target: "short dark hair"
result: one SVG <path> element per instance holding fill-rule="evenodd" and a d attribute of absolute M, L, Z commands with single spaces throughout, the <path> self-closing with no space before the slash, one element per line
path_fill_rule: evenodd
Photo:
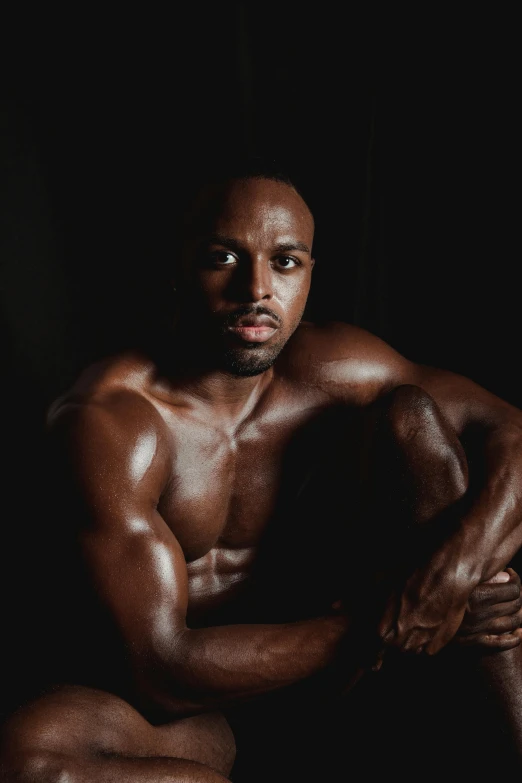
<path fill-rule="evenodd" d="M 200 194 L 207 188 L 218 187 L 232 180 L 256 178 L 272 180 L 283 183 L 294 189 L 307 204 L 299 179 L 289 166 L 285 166 L 282 162 L 273 157 L 256 154 L 241 153 L 223 155 L 215 154 L 210 158 L 202 156 L 186 168 L 186 172 L 180 185 L 180 202 L 181 208 L 179 213 L 180 223 L 178 227 L 180 235 L 185 235 L 189 232 L 192 225 L 194 207 Z"/>

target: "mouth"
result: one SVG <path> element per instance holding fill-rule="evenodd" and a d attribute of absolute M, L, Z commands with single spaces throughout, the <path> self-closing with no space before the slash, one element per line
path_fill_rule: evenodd
<path fill-rule="evenodd" d="M 245 342 L 258 343 L 262 343 L 267 341 L 274 335 L 277 330 L 277 327 L 260 326 L 235 326 L 228 328 L 228 332 L 238 337 Z"/>
<path fill-rule="evenodd" d="M 232 334 L 244 342 L 255 343 L 262 343 L 267 341 L 275 334 L 279 327 L 276 321 L 268 315 L 252 316 L 240 317 L 235 324 L 231 325 L 227 328 L 227 333 Z"/>

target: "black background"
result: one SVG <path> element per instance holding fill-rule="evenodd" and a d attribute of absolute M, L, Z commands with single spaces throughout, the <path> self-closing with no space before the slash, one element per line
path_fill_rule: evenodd
<path fill-rule="evenodd" d="M 509 18 L 382 17 L 356 10 L 341 13 L 330 8 L 227 4 L 222 7 L 193 6 L 176 17 L 57 17 L 3 26 L 4 46 L 2 133 L 3 202 L 0 291 L 10 385 L 30 384 L 33 409 L 45 407 L 87 361 L 118 346 L 130 323 L 135 327 L 156 304 L 148 293 L 136 307 L 135 291 L 148 285 L 155 262 L 174 256 L 173 220 L 180 188 L 199 154 L 239 147 L 275 156 L 291 167 L 311 204 L 317 220 L 311 316 L 355 322 L 378 334 L 411 359 L 462 372 L 520 407 L 522 401 L 518 375 L 518 195 L 519 187 L 516 52 L 511 40 Z"/>
<path fill-rule="evenodd" d="M 291 166 L 316 216 L 315 268 L 309 315 L 357 323 L 379 335 L 409 358 L 465 374 L 520 408 L 519 355 L 519 90 L 514 18 L 439 13 L 384 17 L 354 4 L 350 10 L 328 4 L 293 6 L 272 3 L 176 6 L 163 14 L 138 9 L 111 15 L 89 9 L 2 20 L 0 304 L 4 467 L 4 575 L 11 596 L 27 588 L 25 577 L 30 527 L 44 527 L 40 455 L 45 410 L 85 364 L 125 344 L 165 302 L 150 282 L 158 261 L 167 266 L 174 253 L 173 218 L 183 183 L 199 155 L 240 147 L 279 158 Z M 20 623 L 16 599 L 8 604 Z"/>

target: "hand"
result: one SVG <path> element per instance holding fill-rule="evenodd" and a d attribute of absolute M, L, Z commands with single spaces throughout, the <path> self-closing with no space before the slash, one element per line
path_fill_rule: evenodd
<path fill-rule="evenodd" d="M 462 647 L 483 648 L 487 650 L 507 650 L 518 646 L 522 640 L 522 612 L 521 579 L 513 569 L 509 568 L 498 573 L 491 579 L 478 585 L 470 595 L 467 609 L 462 623 L 454 639 L 454 643 Z"/>
<path fill-rule="evenodd" d="M 459 564 L 458 552 L 452 552 L 449 559 L 447 550 L 435 554 L 426 565 L 415 570 L 407 579 L 397 583 L 390 593 L 378 626 L 378 632 L 384 651 L 391 648 L 405 652 L 435 654 L 453 638 L 461 625 L 468 606 L 468 599 L 472 588 L 463 576 Z"/>

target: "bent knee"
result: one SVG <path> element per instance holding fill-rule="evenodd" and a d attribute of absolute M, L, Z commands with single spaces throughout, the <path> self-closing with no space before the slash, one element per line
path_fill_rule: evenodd
<path fill-rule="evenodd" d="M 434 399 L 420 387 L 410 384 L 405 384 L 397 387 L 387 395 L 385 414 L 393 441 L 410 464 L 424 465 L 431 470 L 432 476 L 437 475 L 455 500 L 463 496 L 468 489 L 468 467 L 464 450 L 455 430 L 445 418 Z"/>
<path fill-rule="evenodd" d="M 445 430 L 451 431 L 448 425 L 443 419 L 442 414 L 434 399 L 421 387 L 411 384 L 403 384 L 393 389 L 383 398 L 387 416 L 391 429 L 398 440 L 407 442 L 413 439 L 419 429 L 436 426 Z"/>

